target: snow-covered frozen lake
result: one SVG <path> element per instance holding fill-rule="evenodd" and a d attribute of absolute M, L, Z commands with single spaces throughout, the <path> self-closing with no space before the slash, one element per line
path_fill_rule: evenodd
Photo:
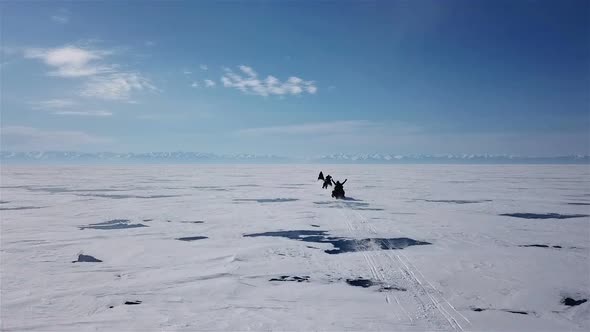
<path fill-rule="evenodd" d="M 589 166 L 493 165 L 322 166 L 318 165 L 230 166 L 192 165 L 180 166 L 30 167 L 3 166 L 1 176 L 1 328 L 7 331 L 37 330 L 50 331 L 108 330 L 112 331 L 199 330 L 394 330 L 553 331 L 590 329 L 590 302 L 581 303 L 590 297 L 590 217 L 590 170 Z M 345 188 L 349 200 L 335 201 L 316 179 L 320 170 L 338 180 L 348 179 Z"/>

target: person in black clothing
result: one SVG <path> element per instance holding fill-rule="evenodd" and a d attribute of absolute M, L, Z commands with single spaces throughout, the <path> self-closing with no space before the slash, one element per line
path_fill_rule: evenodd
<path fill-rule="evenodd" d="M 328 186 L 332 186 L 332 177 L 329 175 L 327 175 L 324 180 L 323 186 L 322 187 L 323 189 L 327 189 Z"/>
<path fill-rule="evenodd" d="M 332 197 L 334 198 L 341 199 L 345 198 L 345 192 L 343 188 L 343 185 L 346 183 L 347 179 L 345 179 L 341 184 L 339 181 L 333 182 L 333 179 L 332 181 L 334 185 L 334 189 L 332 192 Z"/>

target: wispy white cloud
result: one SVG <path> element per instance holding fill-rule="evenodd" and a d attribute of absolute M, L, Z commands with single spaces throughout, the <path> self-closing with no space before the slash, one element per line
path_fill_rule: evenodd
<path fill-rule="evenodd" d="M 258 77 L 257 73 L 252 67 L 241 65 L 239 67 L 240 73 L 236 73 L 228 68 L 224 68 L 224 75 L 220 78 L 224 87 L 237 89 L 245 93 L 263 96 L 276 95 L 280 96 L 289 95 L 313 94 L 317 93 L 318 89 L 314 81 L 307 81 L 295 76 L 289 77 L 286 81 L 282 82 L 276 77 L 269 75 L 263 79 Z"/>
<path fill-rule="evenodd" d="M 67 110 L 64 110 L 60 111 L 56 111 L 52 113 L 57 115 L 72 116 L 80 116 L 99 117 L 109 117 L 113 115 L 113 113 L 112 112 L 99 110 L 100 111 L 77 111 Z"/>
<path fill-rule="evenodd" d="M 205 79 L 204 82 L 205 86 L 208 87 L 215 87 L 216 85 L 217 84 L 213 81 L 209 79 Z"/>
<path fill-rule="evenodd" d="M 199 86 L 198 82 L 194 81 L 193 83 L 192 81 L 191 87 L 196 88 L 200 87 Z"/>
<path fill-rule="evenodd" d="M 144 45 L 148 47 L 152 47 L 156 45 L 156 42 L 155 41 L 147 40 L 149 41 L 145 41 L 144 44 Z"/>
<path fill-rule="evenodd" d="M 57 13 L 51 16 L 51 20 L 57 23 L 61 24 L 65 24 L 69 22 L 70 18 L 70 13 L 68 9 L 62 8 L 63 9 L 59 9 Z"/>
<path fill-rule="evenodd" d="M 251 77 L 256 77 L 257 75 L 257 73 L 251 67 L 243 65 L 240 65 L 239 68 L 242 72 Z"/>
<path fill-rule="evenodd" d="M 204 64 L 200 64 L 199 68 L 204 71 L 207 71 L 208 70 L 208 66 Z"/>
<path fill-rule="evenodd" d="M 185 69 L 184 68 L 183 73 L 184 75 L 188 75 L 192 74 L 192 71 Z"/>
<path fill-rule="evenodd" d="M 77 77 L 90 76 L 113 71 L 115 66 L 109 66 L 98 63 L 97 61 L 103 59 L 104 56 L 111 54 L 110 51 L 86 49 L 68 45 L 63 47 L 46 49 L 40 48 L 30 48 L 25 50 L 24 54 L 25 58 L 34 59 L 38 59 L 42 61 L 47 65 L 56 69 L 47 73 L 49 75 L 63 77 Z"/>
<path fill-rule="evenodd" d="M 102 110 L 81 110 L 81 106 L 79 102 L 74 100 L 68 99 L 51 99 L 49 100 L 29 102 L 32 109 L 37 110 L 47 111 L 52 114 L 66 116 L 70 115 L 73 116 L 82 116 L 105 117 L 114 115 L 111 112 Z"/>
<path fill-rule="evenodd" d="M 0 129 L 0 134 L 3 150 L 58 150 L 82 147 L 89 147 L 95 145 L 99 145 L 112 142 L 112 140 L 108 138 L 96 136 L 80 131 L 62 131 L 48 130 L 25 126 L 5 126 Z"/>
<path fill-rule="evenodd" d="M 157 88 L 147 79 L 138 73 L 118 72 L 106 75 L 102 75 L 93 77 L 88 80 L 80 93 L 83 97 L 93 97 L 110 100 L 127 100 L 133 92 L 140 91 L 157 91 Z"/>
<path fill-rule="evenodd" d="M 25 58 L 38 59 L 54 69 L 47 75 L 69 78 L 86 78 L 79 96 L 111 100 L 129 100 L 133 92 L 148 91 L 159 91 L 150 81 L 140 73 L 121 70 L 121 66 L 114 64 L 107 64 L 103 63 L 104 58 L 114 53 L 111 51 L 86 48 L 70 45 L 54 48 L 29 48 L 24 51 Z"/>
<path fill-rule="evenodd" d="M 51 100 L 38 101 L 28 102 L 32 105 L 31 108 L 35 110 L 59 109 L 72 107 L 78 104 L 76 101 L 69 99 L 49 99 Z"/>

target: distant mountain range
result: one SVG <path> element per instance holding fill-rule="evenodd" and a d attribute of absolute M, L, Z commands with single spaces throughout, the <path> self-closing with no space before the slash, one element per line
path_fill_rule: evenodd
<path fill-rule="evenodd" d="M 121 153 L 103 152 L 99 153 L 65 152 L 50 151 L 46 152 L 11 152 L 1 151 L 0 156 L 0 161 L 4 163 L 32 163 L 81 164 L 144 163 L 148 164 L 163 163 L 323 163 L 346 164 L 410 164 L 415 163 L 428 164 L 532 164 L 590 164 L 590 155 L 581 155 L 545 157 L 481 154 L 415 154 L 407 155 L 385 154 L 335 154 L 306 158 L 290 158 L 273 155 L 235 154 L 222 154 L 191 152 L 159 152 L 137 153 Z"/>
<path fill-rule="evenodd" d="M 377 163 L 381 164 L 422 163 L 427 163 L 444 164 L 448 163 L 479 164 L 492 163 L 501 164 L 515 164 L 540 163 L 563 164 L 578 163 L 583 164 L 590 163 L 590 156 L 586 155 L 559 156 L 551 157 L 520 156 L 510 155 L 478 154 L 415 154 L 405 155 L 383 154 L 332 154 L 319 157 L 312 159 L 316 162 L 329 163 Z"/>
<path fill-rule="evenodd" d="M 284 162 L 290 160 L 283 157 L 271 155 L 238 154 L 228 155 L 221 155 L 210 153 L 188 152 L 159 152 L 137 153 L 121 153 L 105 152 L 95 153 L 73 152 L 62 152 L 50 151 L 48 152 L 0 152 L 0 161 L 5 162 L 19 162 L 26 163 L 30 162 L 57 163 L 223 163 L 227 162 L 244 163 L 261 163 Z"/>

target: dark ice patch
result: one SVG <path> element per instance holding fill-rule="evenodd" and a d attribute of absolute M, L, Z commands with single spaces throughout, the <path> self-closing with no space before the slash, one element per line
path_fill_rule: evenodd
<path fill-rule="evenodd" d="M 78 258 L 76 261 L 72 261 L 72 263 L 85 262 L 104 262 L 94 257 L 89 255 L 79 254 Z"/>
<path fill-rule="evenodd" d="M 21 207 L 12 207 L 0 208 L 0 210 L 7 210 L 5 211 L 12 210 L 23 210 L 36 209 L 40 209 L 44 207 L 28 206 L 23 206 Z"/>
<path fill-rule="evenodd" d="M 224 188 L 217 186 L 193 186 L 192 188 L 196 189 L 200 189 L 210 191 L 228 191 L 231 189 Z"/>
<path fill-rule="evenodd" d="M 326 231 L 316 230 L 289 230 L 287 231 L 280 231 L 259 233 L 245 234 L 244 237 L 258 237 L 262 236 L 277 237 L 283 237 L 294 240 L 317 243 L 329 243 L 335 248 L 323 251 L 329 254 L 339 254 L 348 252 L 369 251 L 378 248 L 384 250 L 392 250 L 401 249 L 415 245 L 428 245 L 432 243 L 419 241 L 408 238 L 376 238 L 352 239 L 337 237 L 331 237 Z"/>
<path fill-rule="evenodd" d="M 186 237 L 176 238 L 176 240 L 185 241 L 194 241 L 199 240 L 206 239 L 209 237 L 203 236 L 195 236 L 191 237 Z"/>
<path fill-rule="evenodd" d="M 471 310 L 477 312 L 481 312 L 489 310 L 501 311 L 515 314 L 528 315 L 529 313 L 524 311 L 520 311 L 504 309 L 495 309 L 491 308 L 487 309 L 481 308 L 474 307 L 476 308 L 471 308 Z"/>
<path fill-rule="evenodd" d="M 576 202 L 570 202 L 566 204 L 571 205 L 575 205 L 586 206 L 590 205 L 590 203 Z"/>
<path fill-rule="evenodd" d="M 153 219 L 143 219 L 142 221 L 146 222 L 153 221 Z"/>
<path fill-rule="evenodd" d="M 577 306 L 586 302 L 587 302 L 587 299 L 584 299 L 576 300 L 570 297 L 566 297 L 561 300 L 561 303 L 567 306 Z"/>
<path fill-rule="evenodd" d="M 325 205 L 331 208 L 336 208 L 349 207 L 354 209 L 357 208 L 364 207 L 368 207 L 369 203 L 364 202 L 360 201 L 346 201 L 343 199 L 338 200 L 340 201 L 314 201 L 313 203 L 317 205 Z"/>
<path fill-rule="evenodd" d="M 297 201 L 300 199 L 290 198 L 273 198 L 271 199 L 263 198 L 261 199 L 235 199 L 232 201 L 237 202 L 249 202 L 268 203 L 277 203 L 288 202 Z"/>
<path fill-rule="evenodd" d="M 22 186 L 29 191 L 36 192 L 59 193 L 67 192 L 70 189 L 68 189 L 64 187 L 40 187 L 28 186 Z"/>
<path fill-rule="evenodd" d="M 354 197 L 345 197 L 341 199 L 341 201 L 345 201 L 345 202 L 349 201 L 356 202 L 362 202 L 362 200 L 353 198 Z"/>
<path fill-rule="evenodd" d="M 587 217 L 590 215 L 580 214 L 567 214 L 549 213 L 545 214 L 527 213 L 506 213 L 504 214 L 500 214 L 500 216 L 506 216 L 518 218 L 531 219 L 563 219 L 576 218 Z"/>
<path fill-rule="evenodd" d="M 0 204 L 3 204 L 10 203 L 10 201 L 0 201 Z"/>
<path fill-rule="evenodd" d="M 369 203 L 361 202 L 341 202 L 335 201 L 334 204 L 336 206 L 342 206 L 354 208 L 368 207 L 369 205 Z"/>
<path fill-rule="evenodd" d="M 110 192 L 125 191 L 122 189 L 105 188 L 87 189 L 73 189 L 62 187 L 28 187 L 27 189 L 30 191 L 36 192 L 59 193 L 69 193 L 92 192 Z"/>
<path fill-rule="evenodd" d="M 142 303 L 142 301 L 138 300 L 134 301 L 127 301 L 123 303 L 126 305 L 138 305 Z"/>
<path fill-rule="evenodd" d="M 422 201 L 437 203 L 445 203 L 464 204 L 472 204 L 479 203 L 490 202 L 493 200 L 437 200 L 423 199 Z"/>
<path fill-rule="evenodd" d="M 311 224 L 310 226 L 318 228 L 316 227 L 320 227 L 320 226 L 315 224 Z"/>
<path fill-rule="evenodd" d="M 80 194 L 77 196 L 90 197 L 108 198 L 113 199 L 123 199 L 134 198 L 147 199 L 168 198 L 175 197 L 179 197 L 182 195 L 140 195 L 118 194 L 111 194 L 113 195 L 105 194 Z"/>
<path fill-rule="evenodd" d="M 376 284 L 371 280 L 367 279 L 360 278 L 358 279 L 348 279 L 347 278 L 346 283 L 352 286 L 356 286 L 366 288 L 367 288 L 372 286 Z"/>
<path fill-rule="evenodd" d="M 511 313 L 524 315 L 528 315 L 528 312 L 521 311 L 509 310 L 503 310 L 503 311 Z"/>
<path fill-rule="evenodd" d="M 355 207 L 357 208 L 353 208 L 351 209 L 356 210 L 373 211 L 384 211 L 384 209 L 382 208 L 373 208 L 359 207 Z"/>
<path fill-rule="evenodd" d="M 285 281 L 304 282 L 309 282 L 309 276 L 300 276 L 302 277 L 296 276 L 281 276 L 278 278 L 273 278 L 268 280 L 271 281 Z"/>
<path fill-rule="evenodd" d="M 551 245 L 537 244 L 531 244 L 527 245 L 519 245 L 519 247 L 530 247 L 547 248 L 551 248 L 562 249 L 562 246 L 557 245 L 549 246 Z"/>
<path fill-rule="evenodd" d="M 253 184 L 237 184 L 239 185 L 235 185 L 235 187 L 259 187 L 259 185 Z"/>
<path fill-rule="evenodd" d="M 204 223 L 205 222 L 200 220 L 194 221 L 188 221 L 184 220 L 179 222 L 184 223 L 200 224 Z"/>
<path fill-rule="evenodd" d="M 89 229 L 107 230 L 122 229 L 133 228 L 146 227 L 150 227 L 143 224 L 129 224 L 130 220 L 124 219 L 116 219 L 108 221 L 94 224 L 90 224 L 87 226 L 79 226 L 80 230 Z"/>
<path fill-rule="evenodd" d="M 407 289 L 402 287 L 387 285 L 380 287 L 379 291 L 381 292 L 392 291 L 407 291 Z"/>

